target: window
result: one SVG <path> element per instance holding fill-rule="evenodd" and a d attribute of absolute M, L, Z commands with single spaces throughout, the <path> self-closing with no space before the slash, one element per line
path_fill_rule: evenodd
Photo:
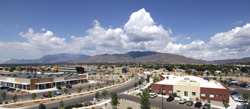
<path fill-rule="evenodd" d="M 216 94 L 216 98 L 218 98 L 218 94 Z"/>
<path fill-rule="evenodd" d="M 161 93 L 161 89 L 159 89 L 159 93 Z"/>
<path fill-rule="evenodd" d="M 222 95 L 220 93 L 220 99 L 222 99 Z"/>
<path fill-rule="evenodd" d="M 224 95 L 224 99 L 226 99 L 226 95 Z"/>
<path fill-rule="evenodd" d="M 205 93 L 201 93 L 201 97 L 205 97 Z"/>
<path fill-rule="evenodd" d="M 192 96 L 196 96 L 196 92 L 192 92 Z"/>
<path fill-rule="evenodd" d="M 158 94 L 158 90 L 157 88 L 157 92 Z"/>
<path fill-rule="evenodd" d="M 163 89 L 162 92 L 165 93 L 165 89 Z"/>
<path fill-rule="evenodd" d="M 156 89 L 154 89 L 154 93 L 156 93 Z"/>
<path fill-rule="evenodd" d="M 184 91 L 184 96 L 188 96 L 188 91 Z"/>
<path fill-rule="evenodd" d="M 210 98 L 214 98 L 214 94 L 210 94 Z"/>
<path fill-rule="evenodd" d="M 172 90 L 169 90 L 169 93 L 172 93 Z"/>
<path fill-rule="evenodd" d="M 177 94 L 180 94 L 180 90 L 177 90 Z"/>

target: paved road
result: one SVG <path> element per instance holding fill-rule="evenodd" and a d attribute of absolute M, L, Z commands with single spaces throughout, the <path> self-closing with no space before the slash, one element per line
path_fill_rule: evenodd
<path fill-rule="evenodd" d="M 163 97 L 163 109 L 189 109 L 194 108 L 199 109 L 193 106 L 195 105 L 190 106 L 186 106 L 186 104 L 179 104 L 179 101 L 177 100 L 175 100 L 171 102 L 167 102 L 165 97 L 164 99 Z M 162 107 L 162 98 L 160 95 L 157 97 L 152 99 L 151 97 L 150 100 L 150 105 L 151 107 L 155 107 L 161 109 Z M 133 96 L 125 94 L 122 94 L 118 96 L 118 97 L 129 100 L 135 102 L 140 103 L 140 98 L 138 97 Z"/>
<path fill-rule="evenodd" d="M 77 89 L 82 86 L 83 88 L 82 92 L 83 91 L 87 91 L 88 90 L 88 86 L 91 85 L 91 89 L 94 89 L 94 85 L 96 89 L 97 86 L 98 88 L 97 83 L 88 83 L 90 84 L 86 84 L 74 86 L 73 87 L 68 89 L 69 93 L 75 93 L 79 90 Z M 7 95 L 6 96 L 6 100 L 3 100 L 1 96 L 0 98 L 0 102 L 5 101 L 9 101 L 13 99 L 11 98 L 15 95 L 8 94 L 6 90 L 6 89 L 4 90 L 0 90 L 0 94 L 5 91 Z M 26 100 L 31 99 L 31 94 L 27 95 L 18 95 L 18 100 L 21 101 L 19 100 L 24 101 L 28 101 Z M 39 93 L 36 93 L 38 99 L 39 98 L 42 96 L 44 95 L 42 94 L 46 94 L 49 92 L 43 92 Z M 105 87 L 106 85 L 106 83 L 100 83 L 100 84 L 99 88 L 101 86 Z M 111 85 L 114 83 L 112 81 L 108 81 L 110 86 Z M 64 93 L 63 88 L 59 90 L 62 94 Z"/>
<path fill-rule="evenodd" d="M 138 81 L 144 82 L 146 80 L 142 77 L 138 78 L 140 77 L 137 75 L 135 75 L 135 79 L 131 82 L 125 85 L 115 88 L 108 90 L 108 95 L 107 93 L 106 98 L 110 98 L 110 92 L 116 92 L 118 94 L 122 93 L 127 90 L 134 88 L 134 83 L 138 83 Z M 64 106 L 72 105 L 78 103 L 80 103 L 80 97 L 76 97 L 74 98 L 63 100 Z M 46 105 L 46 109 L 51 109 L 58 108 L 59 106 L 59 101 L 54 102 L 45 104 Z M 82 96 L 83 98 L 83 102 L 92 101 L 94 96 L 94 94 L 90 94 L 88 95 Z M 38 108 L 38 106 L 34 106 L 32 107 L 27 108 L 30 109 Z M 104 99 L 103 96 L 100 96 L 100 98 L 98 98 L 98 99 L 102 98 L 100 99 Z"/>

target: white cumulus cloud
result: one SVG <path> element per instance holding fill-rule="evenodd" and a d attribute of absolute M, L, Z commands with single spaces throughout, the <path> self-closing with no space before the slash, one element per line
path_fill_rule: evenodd
<path fill-rule="evenodd" d="M 71 36 L 71 41 L 67 41 L 63 38 L 55 36 L 53 32 L 44 28 L 41 29 L 40 32 L 36 32 L 30 27 L 27 32 L 20 32 L 19 35 L 28 40 L 25 42 L 0 42 L 1 51 L 10 54 L 16 54 L 15 50 L 26 55 L 32 54 L 32 55 L 40 53 L 39 55 L 45 54 L 62 53 L 66 52 L 71 53 L 86 53 L 90 55 L 94 55 L 104 53 L 122 53 L 134 50 L 147 51 L 156 51 L 166 53 L 171 53 L 183 55 L 189 57 L 198 59 L 213 60 L 222 59 L 237 58 L 243 53 L 249 53 L 250 49 L 250 24 L 247 24 L 242 27 L 237 27 L 227 32 L 222 32 L 215 35 L 211 37 L 209 43 L 205 43 L 204 41 L 197 39 L 188 44 L 176 43 L 176 40 L 179 40 L 181 35 L 175 37 L 171 36 L 172 32 L 171 28 L 164 29 L 163 25 L 157 25 L 149 13 L 143 8 L 131 14 L 127 23 L 125 23 L 124 27 L 118 28 L 113 28 L 110 25 L 108 29 L 103 27 L 102 27 L 100 22 L 96 20 L 93 21 L 93 27 L 87 30 L 88 35 L 84 36 Z M 186 37 L 185 40 L 190 40 L 192 37 Z"/>

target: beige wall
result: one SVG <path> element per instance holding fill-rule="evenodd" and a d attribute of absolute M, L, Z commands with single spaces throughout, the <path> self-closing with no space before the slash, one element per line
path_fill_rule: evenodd
<path fill-rule="evenodd" d="M 180 94 L 177 94 L 178 96 L 183 97 L 184 95 L 184 91 L 188 91 L 188 97 L 195 99 L 197 96 L 200 100 L 200 86 L 196 85 L 184 84 L 180 84 L 176 85 L 173 85 L 173 93 L 176 92 L 176 94 L 178 89 L 180 92 Z M 196 95 L 194 96 L 193 97 L 192 92 L 196 92 Z"/>
<path fill-rule="evenodd" d="M 7 77 L 6 81 L 13 82 L 15 82 L 15 78 L 9 78 Z"/>

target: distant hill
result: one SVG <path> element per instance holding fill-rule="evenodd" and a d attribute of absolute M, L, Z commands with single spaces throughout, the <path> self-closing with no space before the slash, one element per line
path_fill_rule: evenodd
<path fill-rule="evenodd" d="M 3 63 L 4 64 L 21 64 L 36 63 L 65 63 L 70 62 L 81 59 L 87 58 L 91 57 L 89 55 L 79 54 L 73 54 L 59 53 L 61 54 L 47 55 L 46 55 L 39 59 L 12 59 Z"/>
<path fill-rule="evenodd" d="M 246 64 L 246 63 L 250 63 L 250 57 L 244 57 L 246 58 L 238 59 L 234 59 L 222 60 L 218 60 L 212 61 L 212 63 L 221 64 L 231 64 L 229 63 L 233 64 L 235 63 L 235 64 L 239 63 Z"/>
<path fill-rule="evenodd" d="M 209 63 L 209 62 L 202 60 L 198 60 L 190 58 L 185 57 L 180 55 L 165 53 L 163 53 L 148 51 L 143 52 L 139 51 L 133 51 L 123 54 L 107 54 L 97 55 L 92 57 L 79 60 L 73 62 L 80 63 L 160 63 L 179 64 L 204 64 Z"/>

